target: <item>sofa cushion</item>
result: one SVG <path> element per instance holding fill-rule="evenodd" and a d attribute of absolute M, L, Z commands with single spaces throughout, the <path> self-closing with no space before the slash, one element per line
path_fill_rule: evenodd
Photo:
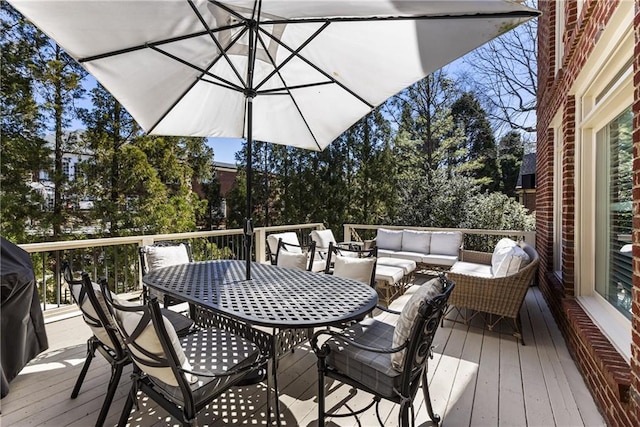
<path fill-rule="evenodd" d="M 493 278 L 492 267 L 485 264 L 481 264 L 459 261 L 453 264 L 450 270 L 450 272 L 484 278 Z"/>
<path fill-rule="evenodd" d="M 425 254 L 423 253 L 414 252 L 400 251 L 396 251 L 388 257 L 391 258 L 404 259 L 413 261 L 417 263 L 420 262 Z M 380 251 L 379 254 L 380 256 Z"/>
<path fill-rule="evenodd" d="M 433 254 L 433 253 L 428 255 L 424 255 L 421 260 L 422 263 L 428 265 L 445 267 L 449 267 L 453 265 L 458 261 L 458 255 L 449 255 Z"/>
<path fill-rule="evenodd" d="M 391 250 L 398 251 L 402 250 L 402 244 L 403 230 L 393 230 L 381 228 L 377 230 L 376 246 L 381 249 L 387 249 Z"/>
<path fill-rule="evenodd" d="M 458 232 L 433 232 L 431 236 L 430 253 L 441 255 L 445 255 L 458 256 L 462 243 L 462 233 Z"/>
<path fill-rule="evenodd" d="M 376 267 L 375 280 L 378 281 L 385 282 L 390 285 L 394 285 L 400 281 L 404 276 L 404 272 L 403 268 L 386 265 L 382 265 L 378 264 Z"/>
<path fill-rule="evenodd" d="M 408 259 L 399 258 L 391 257 L 378 257 L 377 262 L 378 265 L 382 265 L 391 266 L 403 269 L 405 275 L 412 273 L 416 268 L 416 262 L 412 260 Z"/>
<path fill-rule="evenodd" d="M 403 230 L 402 239 L 402 251 L 411 252 L 416 252 L 424 254 L 428 254 L 430 252 L 431 232 L 426 231 L 408 230 Z"/>
<path fill-rule="evenodd" d="M 275 255 L 277 251 L 279 239 L 282 238 L 283 242 L 292 244 L 293 245 L 300 246 L 299 241 L 295 232 L 285 232 L 283 233 L 277 233 L 267 236 L 267 241 L 271 254 Z M 290 252 L 294 252 L 301 253 L 302 251 L 299 247 L 295 247 L 291 246 L 286 248 Z"/>
<path fill-rule="evenodd" d="M 443 283 L 439 278 L 435 278 L 421 286 L 411 297 L 403 308 L 396 324 L 393 339 L 393 348 L 403 345 L 410 337 L 412 327 L 417 316 L 420 305 L 423 301 L 430 299 L 442 293 L 443 289 Z M 402 370 L 405 356 L 406 350 L 391 354 L 391 363 L 394 369 Z"/>
<path fill-rule="evenodd" d="M 337 244 L 336 240 L 331 229 L 326 229 L 324 230 L 315 230 L 311 231 L 310 236 L 312 241 L 316 242 L 316 249 L 328 249 L 330 243 Z"/>

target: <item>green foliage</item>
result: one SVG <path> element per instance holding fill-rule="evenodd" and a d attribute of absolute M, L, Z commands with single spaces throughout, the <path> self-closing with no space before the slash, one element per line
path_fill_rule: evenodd
<path fill-rule="evenodd" d="M 502 177 L 502 184 L 501 191 L 509 197 L 514 197 L 516 193 L 515 189 L 520 171 L 524 154 L 524 146 L 519 132 L 513 131 L 507 134 L 500 139 L 498 150 L 498 160 Z"/>

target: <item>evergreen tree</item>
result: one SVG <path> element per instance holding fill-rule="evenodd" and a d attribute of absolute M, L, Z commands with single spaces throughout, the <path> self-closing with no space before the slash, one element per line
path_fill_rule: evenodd
<path fill-rule="evenodd" d="M 497 160 L 497 148 L 491 127 L 484 111 L 473 93 L 466 92 L 452 104 L 451 110 L 455 123 L 463 130 L 466 137 L 467 156 L 463 171 L 466 175 L 472 177 L 483 189 L 491 192 L 499 190 L 501 177 Z"/>
<path fill-rule="evenodd" d="M 44 210 L 43 197 L 35 191 L 28 184 L 33 174 L 44 168 L 48 161 L 50 152 L 42 136 L 45 128 L 32 87 L 34 62 L 38 47 L 35 41 L 35 28 L 29 24 L 7 3 L 3 1 L 1 10 L 2 16 L 2 37 L 0 41 L 0 48 L 2 52 L 2 63 L 0 69 L 0 101 L 2 105 L 3 113 L 0 117 L 0 130 L 2 137 L 0 148 L 0 179 L 2 183 L 0 187 L 0 233 L 6 238 L 19 243 L 27 242 L 27 228 L 34 230 L 39 226 L 44 227 L 42 223 Z"/>
<path fill-rule="evenodd" d="M 498 149 L 498 159 L 502 176 L 502 184 L 501 191 L 506 195 L 513 198 L 516 194 L 515 190 L 524 154 L 524 145 L 520 133 L 516 131 L 511 131 L 500 139 Z"/>

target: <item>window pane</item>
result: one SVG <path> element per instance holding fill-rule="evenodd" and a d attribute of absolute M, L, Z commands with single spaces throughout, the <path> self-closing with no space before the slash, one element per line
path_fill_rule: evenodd
<path fill-rule="evenodd" d="M 631 317 L 632 260 L 631 247 L 632 219 L 632 111 L 628 109 L 598 133 L 597 140 L 599 150 L 597 173 L 598 185 L 596 199 L 597 206 L 596 261 L 596 291 L 627 317 Z"/>

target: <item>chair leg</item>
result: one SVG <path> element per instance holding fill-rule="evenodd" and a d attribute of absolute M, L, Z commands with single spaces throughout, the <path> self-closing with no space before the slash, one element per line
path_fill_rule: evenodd
<path fill-rule="evenodd" d="M 123 367 L 122 364 L 115 364 L 112 368 L 112 372 L 106 396 L 96 423 L 96 427 L 101 427 L 104 423 L 117 388 L 123 371 Z"/>
<path fill-rule="evenodd" d="M 317 361 L 318 373 L 318 392 L 317 396 L 318 402 L 317 401 L 318 409 L 318 426 L 323 427 L 325 424 L 325 383 L 324 379 L 325 361 L 324 357 L 319 356 Z"/>
<path fill-rule="evenodd" d="M 118 427 L 125 427 L 127 423 L 129 417 L 134 404 L 134 399 L 137 399 L 137 388 L 135 383 L 136 379 L 133 379 L 134 382 L 131 389 L 128 394 L 127 399 L 123 408 L 120 418 L 118 422 Z"/>
<path fill-rule="evenodd" d="M 430 396 L 429 388 L 428 386 L 427 369 L 425 368 L 422 374 L 422 387 L 424 398 L 425 403 L 430 419 L 437 425 L 440 423 L 441 419 L 439 415 L 434 413 Z"/>
<path fill-rule="evenodd" d="M 413 412 L 412 403 L 408 400 L 404 400 L 400 405 L 399 420 L 399 427 L 407 427 L 415 423 L 409 423 L 409 411 Z M 412 414 L 412 421 L 416 421 L 413 418 L 413 413 Z"/>
<path fill-rule="evenodd" d="M 70 398 L 75 399 L 78 395 L 82 384 L 90 366 L 92 360 L 95 354 L 95 338 L 91 337 L 87 342 L 87 353 L 85 361 L 81 371 L 78 377 L 75 385 Z"/>

